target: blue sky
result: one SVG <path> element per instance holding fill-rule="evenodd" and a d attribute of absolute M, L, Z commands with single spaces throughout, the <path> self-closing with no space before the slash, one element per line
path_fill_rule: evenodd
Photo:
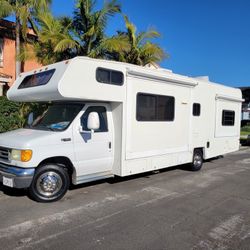
<path fill-rule="evenodd" d="M 157 0 L 153 1 L 147 0 L 119 0 L 122 6 L 122 10 L 137 27 L 140 32 L 152 27 L 162 34 L 162 37 L 156 41 L 161 45 L 171 57 L 160 64 L 163 67 L 171 69 L 176 73 L 192 76 L 201 76 L 208 75 L 212 81 L 232 86 L 250 86 L 250 0 Z M 55 15 L 71 15 L 75 1 L 73 0 L 53 0 L 52 10 Z M 124 22 L 121 16 L 116 16 L 110 20 L 107 34 L 114 34 L 116 30 L 124 29 Z M 97 0 L 97 7 L 102 6 L 104 0 Z"/>

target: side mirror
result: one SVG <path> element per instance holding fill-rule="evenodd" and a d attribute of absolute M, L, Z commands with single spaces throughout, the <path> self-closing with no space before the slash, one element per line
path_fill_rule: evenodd
<path fill-rule="evenodd" d="M 100 121 L 99 116 L 97 112 L 93 112 L 89 113 L 89 114 L 87 122 L 87 128 L 92 131 L 97 130 L 100 128 Z"/>
<path fill-rule="evenodd" d="M 29 112 L 27 123 L 29 126 L 32 125 L 32 124 L 34 120 L 34 114 L 32 111 L 30 114 Z"/>

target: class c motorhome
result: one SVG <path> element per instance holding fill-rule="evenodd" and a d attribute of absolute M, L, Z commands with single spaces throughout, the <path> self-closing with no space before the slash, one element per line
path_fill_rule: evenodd
<path fill-rule="evenodd" d="M 28 188 L 31 196 L 36 200 L 42 202 L 54 201 L 62 198 L 71 183 L 78 184 L 116 176 L 127 176 L 177 165 L 190 163 L 191 170 L 200 170 L 203 160 L 238 150 L 239 146 L 242 95 L 240 90 L 213 83 L 204 78 L 193 78 L 176 74 L 169 70 L 159 69 L 153 69 L 117 62 L 79 57 L 69 60 L 50 65 L 32 72 L 22 73 L 8 92 L 7 96 L 10 100 L 18 102 L 42 102 L 48 104 L 47 109 L 38 116 L 33 113 L 29 114 L 28 125 L 24 128 L 1 134 L 0 139 L 0 181 L 6 186 L 18 188 Z"/>

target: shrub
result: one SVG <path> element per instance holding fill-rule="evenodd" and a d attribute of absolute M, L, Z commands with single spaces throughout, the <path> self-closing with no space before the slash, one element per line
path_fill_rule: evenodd
<path fill-rule="evenodd" d="M 5 132 L 19 128 L 23 127 L 25 123 L 27 116 L 31 111 L 34 112 L 35 117 L 39 114 L 43 113 L 48 107 L 48 103 L 18 103 L 10 101 L 5 97 L 0 97 L 0 133 Z"/>
<path fill-rule="evenodd" d="M 241 131 L 248 132 L 250 132 L 250 126 L 245 126 L 241 128 Z"/>
<path fill-rule="evenodd" d="M 24 120 L 21 115 L 20 111 L 21 107 L 21 105 L 22 104 L 9 101 L 6 97 L 0 97 L 0 133 L 15 129 L 22 127 L 23 122 Z"/>

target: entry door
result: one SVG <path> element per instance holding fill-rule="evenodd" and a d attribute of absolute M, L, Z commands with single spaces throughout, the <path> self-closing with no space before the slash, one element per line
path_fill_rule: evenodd
<path fill-rule="evenodd" d="M 83 130 L 88 132 L 87 123 L 88 116 L 90 112 L 97 112 L 99 116 L 100 122 L 100 128 L 93 133 L 81 132 L 75 126 L 74 131 L 74 138 L 75 156 L 77 163 L 77 176 L 89 175 L 93 175 L 93 177 L 96 177 L 104 175 L 111 174 L 112 170 L 113 160 L 113 148 L 112 150 L 113 143 L 112 126 L 111 118 L 112 120 L 111 114 L 109 111 L 109 105 L 92 105 L 90 106 L 86 106 L 84 112 L 79 119 L 78 128 L 79 128 L 80 123 Z"/>
<path fill-rule="evenodd" d="M 215 137 L 219 138 L 220 137 L 236 137 L 240 136 L 240 121 L 241 107 L 241 103 L 239 102 L 231 102 L 227 100 L 219 99 L 217 100 L 216 101 L 216 120 L 215 133 Z"/>

